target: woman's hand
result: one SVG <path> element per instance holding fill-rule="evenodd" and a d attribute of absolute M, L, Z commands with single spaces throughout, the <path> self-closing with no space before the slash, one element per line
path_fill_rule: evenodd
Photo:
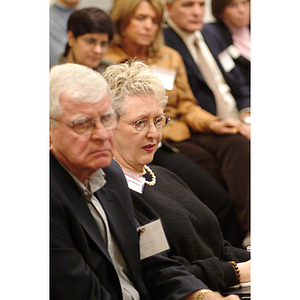
<path fill-rule="evenodd" d="M 227 300 L 240 300 L 240 297 L 236 295 L 229 295 L 225 297 L 224 297 L 220 294 L 216 292 L 212 293 L 207 293 L 203 298 L 203 300 L 222 300 L 220 299 Z"/>
<path fill-rule="evenodd" d="M 225 297 L 223 297 L 220 293 L 211 291 L 203 296 L 202 300 L 223 300 L 221 299 L 228 300 L 238 300 L 240 299 L 239 296 L 235 295 L 229 295 Z M 189 295 L 184 297 L 184 300 L 195 300 L 199 292 L 200 291 L 197 291 Z"/>
<path fill-rule="evenodd" d="M 250 282 L 251 280 L 251 260 L 248 260 L 248 261 L 240 263 L 237 263 L 237 265 L 240 271 L 241 279 L 241 283 Z"/>

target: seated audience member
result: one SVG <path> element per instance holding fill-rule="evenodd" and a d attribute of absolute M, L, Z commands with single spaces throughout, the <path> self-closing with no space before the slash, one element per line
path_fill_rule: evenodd
<path fill-rule="evenodd" d="M 250 128 L 239 120 L 231 118 L 223 119 L 201 108 L 198 104 L 189 85 L 183 60 L 178 52 L 163 44 L 162 24 L 164 11 L 164 6 L 161 0 L 118 0 L 112 8 L 111 17 L 115 24 L 115 33 L 108 53 L 104 57 L 117 63 L 121 63 L 133 59 L 142 61 L 151 66 L 162 80 L 167 91 L 168 103 L 165 112 L 166 116 L 172 118 L 170 124 L 163 129 L 163 138 L 179 150 L 181 154 L 185 155 L 201 166 L 217 179 L 229 192 L 235 204 L 239 220 L 239 225 L 245 237 L 250 231 Z"/>
<path fill-rule="evenodd" d="M 167 168 L 176 173 L 192 190 L 216 215 L 219 221 L 224 236 L 233 246 L 242 247 L 243 233 L 239 226 L 236 209 L 232 199 L 226 190 L 208 173 L 201 167 L 186 157 L 176 152 L 176 149 L 170 145 L 166 141 L 162 141 L 162 146 L 158 149 L 153 163 Z M 107 66 L 113 63 L 107 60 L 102 59 L 113 34 L 113 24 L 109 16 L 101 10 L 96 8 L 86 8 L 74 12 L 70 17 L 68 23 L 68 33 L 69 39 L 65 53 L 60 56 L 59 64 L 70 62 L 75 62 L 92 68 L 102 73 Z"/>
<path fill-rule="evenodd" d="M 114 129 L 118 123 L 118 118 L 113 109 L 113 103 L 107 83 L 99 73 L 85 66 L 71 63 L 53 67 L 50 72 L 50 160 L 51 182 L 50 213 L 51 217 L 50 288 L 51 300 L 79 299 L 83 300 L 92 299 L 136 300 L 165 299 L 207 300 L 223 298 L 220 294 L 207 289 L 206 285 L 189 272 L 180 263 L 158 254 L 140 259 L 139 240 L 131 197 L 119 164 L 112 160 L 113 152 Z M 239 299 L 232 295 L 225 299 Z"/>
<path fill-rule="evenodd" d="M 114 25 L 109 15 L 101 9 L 89 7 L 77 11 L 72 14 L 71 15 L 68 21 L 67 30 L 68 40 L 65 46 L 65 52 L 60 57 L 58 64 L 62 64 L 68 62 L 85 65 L 102 73 L 106 67 L 113 63 L 103 59 L 104 54 L 106 53 L 114 32 Z"/>
<path fill-rule="evenodd" d="M 225 52 L 220 55 L 214 50 L 214 38 L 205 32 L 201 31 L 203 28 L 203 18 L 205 10 L 205 0 L 191 0 L 189 6 L 185 5 L 186 0 L 166 0 L 167 14 L 167 23 L 168 27 L 164 29 L 165 44 L 180 52 L 185 64 L 190 85 L 195 96 L 199 104 L 203 108 L 215 115 L 217 115 L 221 118 L 232 117 L 240 120 L 249 123 L 250 109 L 250 90 L 239 68 L 236 68 L 234 63 L 230 56 Z M 251 131 L 249 125 L 247 130 Z"/>
<path fill-rule="evenodd" d="M 239 67 L 250 86 L 250 64 L 251 58 L 250 51 L 251 53 L 250 32 L 250 0 L 211 0 L 212 15 L 218 20 L 215 23 L 205 24 L 202 31 L 205 36 L 211 36 L 211 47 L 218 56 L 224 53 L 228 53 L 233 60 L 236 66 Z"/>
<path fill-rule="evenodd" d="M 152 220 L 161 219 L 170 246 L 170 250 L 167 255 L 185 264 L 190 271 L 199 278 L 213 290 L 220 291 L 237 284 L 250 281 L 250 267 L 249 252 L 233 247 L 224 240 L 217 220 L 212 212 L 207 208 L 175 174 L 163 168 L 153 165 L 149 167 L 162 136 L 162 129 L 167 126 L 168 118 L 164 115 L 163 111 L 167 103 L 165 89 L 160 80 L 153 72 L 151 68 L 140 62 L 133 62 L 110 66 L 106 70 L 103 75 L 108 82 L 114 101 L 113 108 L 120 117 L 118 125 L 115 130 L 115 145 L 114 158 L 122 168 L 131 191 L 136 218 L 141 224 L 145 224 Z"/>
<path fill-rule="evenodd" d="M 58 60 L 60 55 L 63 51 L 67 40 L 67 23 L 68 19 L 72 12 L 74 12 L 79 6 L 80 0 L 57 0 L 50 8 L 50 67 L 56 64 Z"/>

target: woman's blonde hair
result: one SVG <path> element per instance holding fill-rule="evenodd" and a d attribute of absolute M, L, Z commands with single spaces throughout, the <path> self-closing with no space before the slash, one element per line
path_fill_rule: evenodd
<path fill-rule="evenodd" d="M 115 33 L 113 39 L 114 43 L 121 47 L 122 47 L 123 36 L 122 38 L 123 32 L 129 24 L 132 17 L 136 9 L 141 2 L 145 1 L 152 5 L 157 12 L 160 23 L 159 22 L 160 27 L 158 31 L 157 35 L 153 43 L 149 48 L 149 52 L 153 51 L 155 53 L 159 51 L 164 44 L 164 39 L 162 29 L 162 25 L 164 13 L 164 6 L 161 0 L 115 0 L 113 7 L 110 14 L 113 21 L 115 25 Z"/>
<path fill-rule="evenodd" d="M 124 107 L 123 102 L 127 96 L 138 95 L 154 95 L 160 102 L 163 110 L 166 107 L 168 98 L 164 87 L 160 79 L 156 76 L 151 68 L 143 63 L 138 61 L 128 61 L 125 63 L 108 66 L 105 71 L 102 75 L 107 80 L 109 87 L 111 93 L 113 98 L 113 107 L 116 113 L 121 116 L 124 112 Z"/>

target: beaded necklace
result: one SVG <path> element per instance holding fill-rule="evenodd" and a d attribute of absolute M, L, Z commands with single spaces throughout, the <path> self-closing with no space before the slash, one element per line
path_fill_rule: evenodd
<path fill-rule="evenodd" d="M 146 165 L 145 164 L 144 169 L 149 172 L 152 178 L 151 182 L 147 181 L 145 181 L 145 184 L 149 186 L 154 186 L 156 183 L 156 177 L 153 171 Z"/>

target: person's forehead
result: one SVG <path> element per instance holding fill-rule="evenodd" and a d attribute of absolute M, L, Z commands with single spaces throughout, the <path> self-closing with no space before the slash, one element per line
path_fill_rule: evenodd
<path fill-rule="evenodd" d="M 136 8 L 134 12 L 134 15 L 138 14 L 144 12 L 142 13 L 151 14 L 155 14 L 156 16 L 157 12 L 155 8 L 152 4 L 148 3 L 149 2 L 142 1 Z"/>
<path fill-rule="evenodd" d="M 181 5 L 196 4 L 201 4 L 206 2 L 206 0 L 176 0 L 172 3 L 176 3 Z"/>
<path fill-rule="evenodd" d="M 102 96 L 98 99 L 95 99 L 95 102 L 91 103 L 92 102 L 87 102 L 83 100 L 79 100 L 75 98 L 70 94 L 66 93 L 62 93 L 60 97 L 60 102 L 64 109 L 68 114 L 82 114 L 80 115 L 89 114 L 87 115 L 95 114 L 97 115 L 106 113 L 107 111 L 112 109 L 112 107 L 110 97 L 107 91 L 105 91 Z"/>
<path fill-rule="evenodd" d="M 137 114 L 135 113 L 141 114 L 153 112 L 157 113 L 158 112 L 160 113 L 162 110 L 161 104 L 158 98 L 153 94 L 144 94 L 140 95 L 129 95 L 124 99 L 123 104 L 124 102 L 125 113 L 132 114 Z"/>
<path fill-rule="evenodd" d="M 105 33 L 89 32 L 87 33 L 86 33 L 80 36 L 81 37 L 90 37 L 97 40 L 108 40 L 109 38 L 109 34 L 105 32 Z"/>
<path fill-rule="evenodd" d="M 67 4 L 76 4 L 80 2 L 80 0 L 60 0 L 62 3 Z"/>

